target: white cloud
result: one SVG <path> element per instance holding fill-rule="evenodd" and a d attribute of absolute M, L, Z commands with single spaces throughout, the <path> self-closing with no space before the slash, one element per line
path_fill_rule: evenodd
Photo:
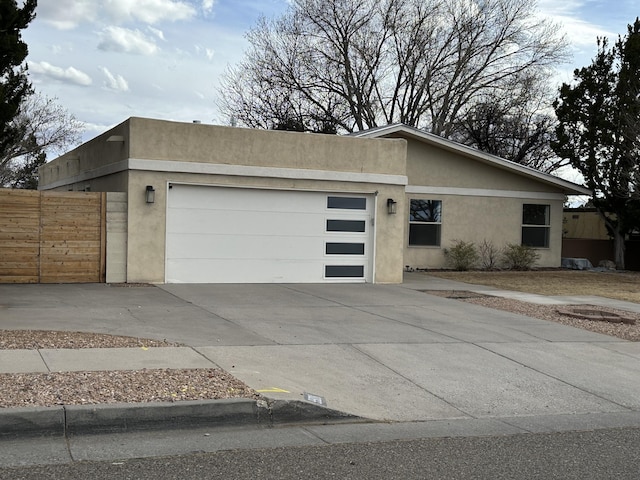
<path fill-rule="evenodd" d="M 64 68 L 53 65 L 47 62 L 34 62 L 28 61 L 28 68 L 30 73 L 32 73 L 45 76 L 62 82 L 75 84 L 83 86 L 87 86 L 92 84 L 92 80 L 90 76 L 83 72 L 73 67 Z"/>
<path fill-rule="evenodd" d="M 88 21 L 95 21 L 98 11 L 95 4 L 95 0 L 39 0 L 36 11 L 37 15 L 37 19 L 42 20 L 61 30 L 69 30 L 75 28 L 81 23 Z"/>
<path fill-rule="evenodd" d="M 147 26 L 147 30 L 151 31 L 150 32 L 161 40 L 164 41 L 166 41 L 164 34 L 165 33 L 161 30 L 150 26 Z"/>
<path fill-rule="evenodd" d="M 120 27 L 111 26 L 105 28 L 101 34 L 101 40 L 98 46 L 99 50 L 146 55 L 153 55 L 159 50 L 154 41 L 139 30 L 132 30 Z"/>
<path fill-rule="evenodd" d="M 105 12 L 115 21 L 121 23 L 138 20 L 149 24 L 153 24 L 165 20 L 175 21 L 180 20 L 187 20 L 195 16 L 196 12 L 194 8 L 186 2 L 169 0 L 107 0 L 104 5 Z"/>
<path fill-rule="evenodd" d="M 215 50 L 211 48 L 203 47 L 200 45 L 195 45 L 194 48 L 196 52 L 198 55 L 202 54 L 210 61 L 212 60 L 215 54 Z M 186 57 L 189 53 L 183 52 L 183 53 Z"/>
<path fill-rule="evenodd" d="M 99 67 L 100 71 L 105 75 L 106 79 L 104 84 L 108 89 L 125 92 L 129 91 L 129 87 L 128 83 L 125 78 L 120 75 L 115 75 L 110 72 L 106 67 Z"/>
<path fill-rule="evenodd" d="M 212 12 L 215 1 L 216 0 L 202 0 L 202 9 L 205 14 L 211 13 L 211 10 Z"/>
<path fill-rule="evenodd" d="M 576 48 L 591 47 L 595 45 L 597 37 L 610 36 L 613 34 L 600 25 L 583 20 L 584 16 L 582 12 L 587 6 L 587 2 L 583 0 L 565 0 L 561 3 L 556 0 L 543 0 L 538 3 L 540 13 L 546 17 L 561 25 L 563 31 L 567 36 L 570 41 Z"/>
<path fill-rule="evenodd" d="M 174 0 L 38 0 L 37 18 L 46 22 L 61 30 L 68 30 L 78 27 L 81 23 L 95 22 L 106 15 L 112 22 L 119 24 L 136 21 L 153 24 L 163 21 L 189 20 L 196 15 L 196 9 L 186 1 Z M 204 0 L 205 4 L 211 3 L 211 8 L 214 2 L 210 0 Z"/>

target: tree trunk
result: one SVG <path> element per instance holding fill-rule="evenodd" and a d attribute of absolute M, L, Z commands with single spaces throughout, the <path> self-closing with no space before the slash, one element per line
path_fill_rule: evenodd
<path fill-rule="evenodd" d="M 625 238 L 616 228 L 614 231 L 614 258 L 617 270 L 625 270 Z"/>

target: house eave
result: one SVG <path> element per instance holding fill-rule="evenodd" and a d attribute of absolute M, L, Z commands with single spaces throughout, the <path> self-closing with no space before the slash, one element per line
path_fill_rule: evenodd
<path fill-rule="evenodd" d="M 393 124 L 351 134 L 351 136 L 363 138 L 378 138 L 394 134 L 400 134 L 443 149 L 449 151 L 454 152 L 487 164 L 525 176 L 558 188 L 566 195 L 585 195 L 592 196 L 593 192 L 587 188 L 577 184 L 537 170 L 527 166 L 521 165 L 493 155 L 485 153 L 473 148 L 403 124 Z"/>

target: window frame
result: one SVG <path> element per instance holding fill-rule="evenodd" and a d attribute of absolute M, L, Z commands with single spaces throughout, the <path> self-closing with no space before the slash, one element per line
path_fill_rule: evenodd
<path fill-rule="evenodd" d="M 527 203 L 523 203 L 522 206 L 521 229 L 521 245 L 537 249 L 550 249 L 551 218 L 551 204 Z M 525 209 L 527 206 L 546 207 L 545 218 L 545 224 L 525 223 Z M 534 229 L 541 229 L 545 232 L 544 245 L 533 245 L 525 243 L 525 229 L 531 231 Z"/>
<path fill-rule="evenodd" d="M 428 248 L 441 248 L 442 242 L 442 227 L 443 209 L 444 205 L 442 199 L 424 198 L 410 198 L 408 203 L 409 205 L 409 223 L 407 243 L 409 247 Z M 412 220 L 411 215 L 411 205 L 413 201 L 432 202 L 439 202 L 439 207 L 438 212 L 440 221 L 432 222 L 417 220 Z M 411 243 L 411 233 L 412 225 L 431 225 L 437 227 L 437 243 L 432 244 L 416 243 Z"/>

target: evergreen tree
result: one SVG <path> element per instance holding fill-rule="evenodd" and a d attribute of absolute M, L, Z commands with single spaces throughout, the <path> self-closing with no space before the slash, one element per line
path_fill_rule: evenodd
<path fill-rule="evenodd" d="M 16 126 L 12 124 L 12 120 L 20 113 L 20 106 L 23 98 L 31 93 L 31 86 L 26 73 L 26 68 L 23 64 L 28 52 L 27 45 L 22 41 L 21 30 L 25 29 L 35 16 L 36 0 L 25 0 L 21 9 L 15 0 L 0 0 L 0 152 L 4 152 L 8 146 L 13 144 L 22 134 Z"/>
<path fill-rule="evenodd" d="M 559 157 L 568 159 L 571 165 L 580 171 L 584 177 L 587 185 L 594 192 L 593 203 L 602 216 L 614 240 L 615 261 L 619 269 L 624 269 L 624 237 L 635 228 L 640 227 L 640 114 L 640 20 L 636 19 L 635 23 L 629 26 L 627 35 L 619 38 L 615 45 L 609 49 L 607 39 L 598 39 L 598 52 L 591 65 L 574 71 L 574 85 L 562 84 L 559 97 L 554 104 L 559 123 L 557 127 L 557 141 L 553 142 L 552 147 Z"/>

